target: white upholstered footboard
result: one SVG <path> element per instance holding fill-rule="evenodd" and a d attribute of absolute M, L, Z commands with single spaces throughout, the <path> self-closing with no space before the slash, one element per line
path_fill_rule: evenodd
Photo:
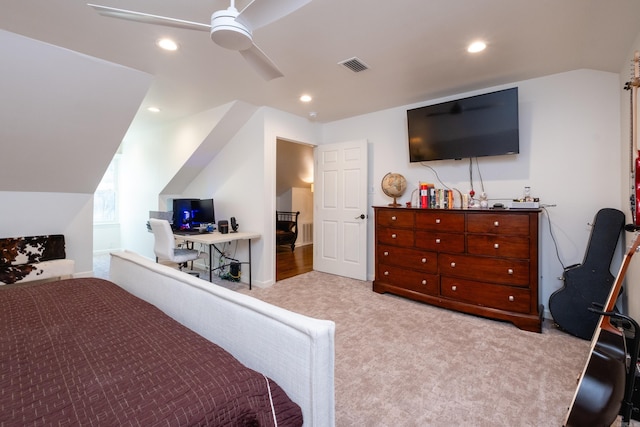
<path fill-rule="evenodd" d="M 302 409 L 305 426 L 335 426 L 334 375 L 334 343 L 335 325 L 333 321 L 315 319 L 288 311 L 248 296 L 209 283 L 131 252 L 111 253 L 110 280 L 138 297 L 151 303 L 181 323 L 224 348 L 247 366 L 264 374 L 275 380 Z"/>

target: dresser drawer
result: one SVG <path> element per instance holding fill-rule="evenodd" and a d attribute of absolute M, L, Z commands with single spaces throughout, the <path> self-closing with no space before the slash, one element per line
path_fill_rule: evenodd
<path fill-rule="evenodd" d="M 490 307 L 514 312 L 527 313 L 530 311 L 530 293 L 528 289 L 483 283 L 468 280 L 446 277 L 442 277 L 440 290 L 441 296 L 476 305 Z"/>
<path fill-rule="evenodd" d="M 483 281 L 525 287 L 529 286 L 529 262 L 525 260 L 501 259 L 477 256 L 448 254 L 438 254 L 438 263 L 439 273 L 444 276 L 452 276 L 470 279 L 475 279 L 482 278 Z"/>
<path fill-rule="evenodd" d="M 378 225 L 390 227 L 405 227 L 410 228 L 414 227 L 414 212 L 400 209 L 393 208 L 395 209 L 381 209 L 376 211 L 376 222 Z"/>
<path fill-rule="evenodd" d="M 462 253 L 465 249 L 465 239 L 464 234 L 445 233 L 426 231 L 416 231 L 415 236 L 415 246 L 421 248 L 432 251 L 443 252 Z"/>
<path fill-rule="evenodd" d="M 481 235 L 472 235 L 470 233 L 467 237 L 467 250 L 469 254 L 511 258 L 530 259 L 529 247 L 530 242 L 528 237 L 522 236 Z"/>
<path fill-rule="evenodd" d="M 383 264 L 378 264 L 376 274 L 376 281 L 384 282 L 394 286 L 430 295 L 437 295 L 439 290 L 439 275 L 424 273 L 413 270 L 396 267 Z"/>
<path fill-rule="evenodd" d="M 437 273 L 437 254 L 421 250 L 390 246 L 391 245 L 377 245 L 377 262 L 393 266 L 410 268 L 433 274 Z"/>
<path fill-rule="evenodd" d="M 411 247 L 414 246 L 414 233 L 412 229 L 406 229 L 386 227 L 377 227 L 376 232 L 376 237 L 377 243 L 389 244 L 401 246 L 407 246 Z"/>
<path fill-rule="evenodd" d="M 416 224 L 416 228 L 425 230 L 445 232 L 464 232 L 465 217 L 464 213 L 456 212 L 450 212 L 446 210 L 429 210 L 431 211 L 417 212 L 415 220 Z"/>
<path fill-rule="evenodd" d="M 524 214 L 469 214 L 467 220 L 467 231 L 471 233 L 489 233 L 498 234 L 521 235 L 528 236 L 530 232 L 529 227 L 529 216 Z"/>

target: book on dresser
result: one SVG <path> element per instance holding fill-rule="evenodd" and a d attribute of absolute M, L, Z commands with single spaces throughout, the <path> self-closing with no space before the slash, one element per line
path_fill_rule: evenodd
<path fill-rule="evenodd" d="M 538 280 L 538 243 L 540 209 L 497 210 L 483 209 L 429 209 L 374 207 L 375 219 L 375 278 L 372 289 L 380 294 L 386 292 L 449 309 L 509 322 L 524 330 L 541 332 L 543 308 L 539 303 Z"/>

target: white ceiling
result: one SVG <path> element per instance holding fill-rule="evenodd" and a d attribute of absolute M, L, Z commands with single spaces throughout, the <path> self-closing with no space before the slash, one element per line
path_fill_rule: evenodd
<path fill-rule="evenodd" d="M 133 130 L 162 121 L 186 116 L 236 100 L 272 107 L 305 117 L 317 111 L 317 121 L 326 122 L 457 93 L 580 68 L 619 72 L 640 29 L 640 0 L 315 0 L 291 14 L 254 32 L 254 40 L 282 70 L 285 76 L 265 83 L 244 61 L 238 53 L 220 48 L 211 41 L 207 33 L 132 22 L 102 17 L 80 0 L 3 0 L 0 15 L 0 28 L 149 73 L 155 78 L 132 125 Z M 98 4 L 207 23 L 212 12 L 229 6 L 228 0 L 91 0 Z M 172 36 L 182 48 L 174 53 L 162 52 L 153 45 L 160 36 Z M 337 63 L 356 56 L 371 68 L 356 74 Z M 486 40 L 489 48 L 482 54 L 471 56 L 465 50 L 467 43 L 479 38 Z M 310 93 L 315 100 L 306 106 L 297 99 L 304 93 Z M 158 105 L 164 111 L 154 116 L 145 110 L 148 105 Z M 240 11 L 249 0 L 237 0 L 236 6 Z"/>

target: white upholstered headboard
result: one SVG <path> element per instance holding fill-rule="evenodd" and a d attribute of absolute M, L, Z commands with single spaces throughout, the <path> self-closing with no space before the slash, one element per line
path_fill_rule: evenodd
<path fill-rule="evenodd" d="M 296 403 L 302 407 L 305 426 L 331 427 L 335 425 L 334 376 L 335 349 L 334 344 L 335 325 L 333 321 L 315 319 L 283 309 L 253 298 L 204 281 L 131 252 L 126 251 L 111 253 L 110 280 L 136 296 L 154 305 L 176 320 L 222 347 L 247 366 L 268 376 L 278 383 Z"/>

